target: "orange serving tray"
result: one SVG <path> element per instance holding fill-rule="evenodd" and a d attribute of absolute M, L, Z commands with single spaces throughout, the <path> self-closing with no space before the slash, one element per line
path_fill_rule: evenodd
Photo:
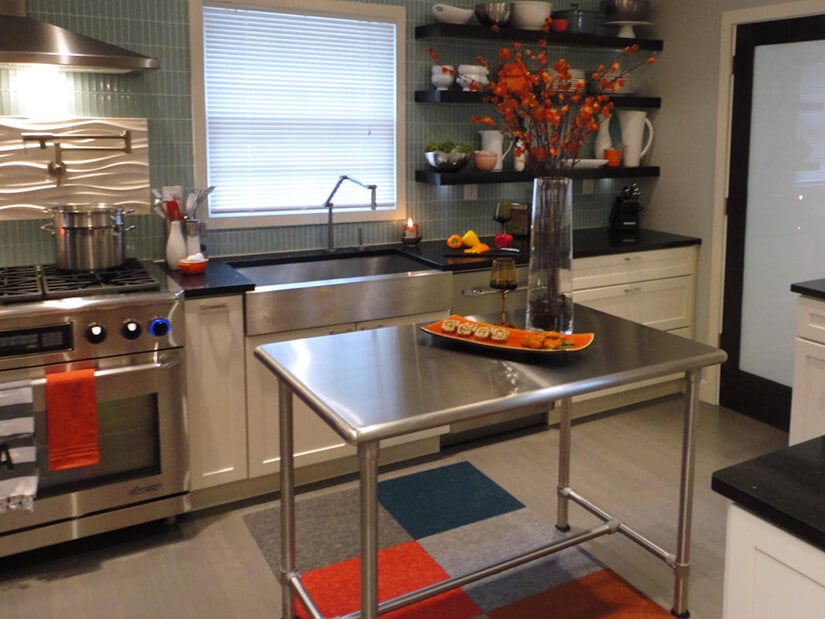
<path fill-rule="evenodd" d="M 442 330 L 442 325 L 445 320 L 452 319 L 460 323 L 470 323 L 480 326 L 486 326 L 492 328 L 500 326 L 489 323 L 474 321 L 458 315 L 451 315 L 449 317 L 431 324 L 420 327 L 423 331 L 439 337 L 492 349 L 544 354 L 551 353 L 563 353 L 580 351 L 591 345 L 595 337 L 593 333 L 576 333 L 563 336 L 565 343 L 569 342 L 569 345 L 554 349 L 540 349 L 528 348 L 522 345 L 523 339 L 532 331 L 506 327 L 509 332 L 508 338 L 503 341 L 494 341 L 490 338 L 478 339 L 473 335 L 463 336 L 455 332 L 447 333 Z"/>

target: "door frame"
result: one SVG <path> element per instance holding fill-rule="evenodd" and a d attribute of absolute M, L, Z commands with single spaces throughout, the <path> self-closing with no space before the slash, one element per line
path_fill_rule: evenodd
<path fill-rule="evenodd" d="M 713 190 L 713 222 L 710 249 L 709 315 L 707 341 L 719 343 L 722 328 L 727 228 L 726 205 L 728 190 L 731 121 L 733 97 L 733 65 L 737 26 L 748 23 L 770 21 L 821 14 L 825 13 L 821 0 L 802 0 L 795 2 L 722 12 L 720 39 L 720 51 L 718 79 L 714 185 Z M 718 404 L 721 371 L 719 365 L 706 369 L 704 379 L 700 387 L 700 399 Z"/>

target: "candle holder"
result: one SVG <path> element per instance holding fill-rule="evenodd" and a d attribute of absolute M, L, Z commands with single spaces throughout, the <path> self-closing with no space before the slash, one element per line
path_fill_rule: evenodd
<path fill-rule="evenodd" d="M 415 237 L 403 236 L 401 238 L 402 243 L 406 245 L 416 245 L 422 240 L 422 236 L 420 235 Z"/>

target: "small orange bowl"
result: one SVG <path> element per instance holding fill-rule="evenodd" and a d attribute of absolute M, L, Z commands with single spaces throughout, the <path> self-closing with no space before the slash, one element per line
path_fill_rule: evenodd
<path fill-rule="evenodd" d="M 189 261 L 183 260 L 179 261 L 178 266 L 181 272 L 182 273 L 188 275 L 203 274 L 206 270 L 208 262 L 208 259 L 197 261 Z"/>
<path fill-rule="evenodd" d="M 557 18 L 553 18 L 550 24 L 550 26 L 554 31 L 558 32 L 562 32 L 567 30 L 569 23 L 567 19 Z"/>

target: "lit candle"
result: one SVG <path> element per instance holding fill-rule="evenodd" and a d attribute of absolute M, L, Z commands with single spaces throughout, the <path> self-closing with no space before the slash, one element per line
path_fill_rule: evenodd
<path fill-rule="evenodd" d="M 408 239 L 415 239 L 419 237 L 419 228 L 418 224 L 414 224 L 411 218 L 409 218 L 404 228 L 403 238 Z"/>

